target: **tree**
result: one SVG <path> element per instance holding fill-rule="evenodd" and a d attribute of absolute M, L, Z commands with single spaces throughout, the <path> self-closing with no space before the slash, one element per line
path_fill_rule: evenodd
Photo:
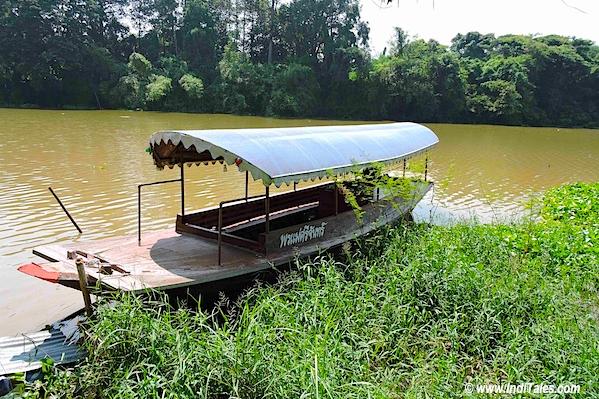
<path fill-rule="evenodd" d="M 138 45 L 139 47 L 139 41 L 152 27 L 152 22 L 156 16 L 156 10 L 154 6 L 154 0 L 129 0 L 126 9 L 128 13 L 128 18 L 131 20 L 134 27 Z"/>
<path fill-rule="evenodd" d="M 531 81 L 535 88 L 534 95 L 537 104 L 542 111 L 541 119 L 555 125 L 585 125 L 590 124 L 596 114 L 599 101 L 599 93 L 596 89 L 599 84 L 599 76 L 597 72 L 597 62 L 588 60 L 578 52 L 582 49 L 575 47 L 573 39 L 565 37 L 558 41 L 554 35 L 553 37 L 536 38 L 530 51 L 534 61 L 531 71 Z"/>
<path fill-rule="evenodd" d="M 283 116 L 293 116 L 312 115 L 315 111 L 317 104 L 319 87 L 312 69 L 306 66 L 298 64 L 291 64 L 287 66 L 281 66 L 274 79 L 272 93 L 269 107 L 270 113 Z"/>
<path fill-rule="evenodd" d="M 260 64 L 252 64 L 246 55 L 238 51 L 234 43 L 229 43 L 225 48 L 223 58 L 219 63 L 219 70 L 221 80 L 219 84 L 219 90 L 222 100 L 220 107 L 221 111 L 229 113 L 240 113 L 263 114 L 266 112 L 272 81 L 272 72 L 271 68 Z"/>
<path fill-rule="evenodd" d="M 172 88 L 172 79 L 168 77 L 160 75 L 151 75 L 148 83 L 145 88 L 145 99 L 148 104 L 152 107 L 158 105 L 171 92 Z"/>
<path fill-rule="evenodd" d="M 166 110 L 354 118 L 599 127 L 599 47 L 590 40 L 555 35 L 539 36 L 511 35 L 497 36 L 473 32 L 456 35 L 449 49 L 434 41 L 413 40 L 401 27 L 395 30 L 389 53 L 372 60 L 368 46 L 369 27 L 360 18 L 360 0 L 0 0 L 0 105 L 20 106 L 156 109 Z"/>
<path fill-rule="evenodd" d="M 384 56 L 375 61 L 371 78 L 376 92 L 375 96 L 383 99 L 383 103 L 379 106 L 385 111 L 379 117 L 390 117 L 397 120 L 413 120 L 427 121 L 446 120 L 458 116 L 463 112 L 465 101 L 465 84 L 457 58 L 448 52 L 447 48 L 434 41 L 415 40 L 403 43 L 401 52 L 393 52 L 393 56 Z"/>
<path fill-rule="evenodd" d="M 169 52 L 177 56 L 179 52 L 177 36 L 177 31 L 182 18 L 181 12 L 182 10 L 182 5 L 180 0 L 153 0 L 153 8 L 155 11 L 155 15 L 151 22 L 158 36 L 161 48 L 161 55 Z"/>
<path fill-rule="evenodd" d="M 130 55 L 128 64 L 127 65 L 128 74 L 122 77 L 120 81 L 120 87 L 127 107 L 135 109 L 144 107 L 147 99 L 146 92 L 147 86 L 150 82 L 153 67 L 144 55 L 135 52 Z"/>
<path fill-rule="evenodd" d="M 476 114 L 479 120 L 484 121 L 506 123 L 510 124 L 520 120 L 520 115 L 523 109 L 522 97 L 518 92 L 514 83 L 503 80 L 493 80 L 482 83 L 477 93 L 470 97 L 468 101 L 468 105 L 470 112 Z"/>
<path fill-rule="evenodd" d="M 459 34 L 452 39 L 451 49 L 462 57 L 481 59 L 483 60 L 487 58 L 495 45 L 495 37 L 491 34 L 482 34 L 478 32 L 469 32 L 465 35 Z"/>
<path fill-rule="evenodd" d="M 183 89 L 187 95 L 190 100 L 194 101 L 200 100 L 202 96 L 204 91 L 204 87 L 203 82 L 201 79 L 194 76 L 190 74 L 184 74 L 180 79 L 178 83 Z"/>
<path fill-rule="evenodd" d="M 212 81 L 216 76 L 217 66 L 219 61 L 227 39 L 226 26 L 226 22 L 224 18 L 224 12 L 214 5 L 217 1 L 199 0 L 187 0 L 181 30 L 182 42 L 182 55 L 192 71 L 196 72 L 205 79 Z"/>
<path fill-rule="evenodd" d="M 405 48 L 408 44 L 410 40 L 408 35 L 406 31 L 399 27 L 394 27 L 394 36 L 391 43 L 391 50 L 390 55 L 397 56 L 401 56 Z"/>
<path fill-rule="evenodd" d="M 317 73 L 329 70 L 329 66 L 338 50 L 344 48 L 366 46 L 368 39 L 368 26 L 360 20 L 359 4 L 358 0 L 295 0 L 287 4 L 283 4 L 279 10 L 282 27 L 281 38 L 283 46 L 288 57 L 314 67 Z"/>

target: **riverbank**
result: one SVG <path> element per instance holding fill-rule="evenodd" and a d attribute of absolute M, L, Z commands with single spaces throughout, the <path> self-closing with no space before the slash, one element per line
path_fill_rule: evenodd
<path fill-rule="evenodd" d="M 175 110 L 155 110 L 133 109 L 121 107 L 112 107 L 100 108 L 90 105 L 65 105 L 60 107 L 42 106 L 35 104 L 24 104 L 20 105 L 0 104 L 0 109 L 15 110 L 28 110 L 66 112 L 73 111 L 103 111 L 127 113 L 138 112 L 144 112 L 170 114 L 211 115 L 238 117 L 249 117 L 270 118 L 290 121 L 299 120 L 330 121 L 332 116 L 314 115 L 290 116 L 280 115 L 235 113 L 229 113 L 221 112 L 212 113 L 205 111 Z M 580 126 L 568 124 L 534 123 L 529 123 L 502 121 L 494 121 L 492 120 L 483 122 L 471 120 L 463 120 L 459 121 L 445 120 L 423 119 L 421 120 L 412 120 L 410 121 L 426 125 L 435 124 L 474 125 L 478 125 L 502 127 L 523 128 L 569 129 L 599 130 L 599 125 L 582 125 Z M 373 117 L 363 116 L 360 118 L 356 118 L 349 115 L 338 115 L 333 118 L 346 124 L 359 123 L 376 123 L 395 122 L 390 119 L 382 119 L 379 117 Z"/>
<path fill-rule="evenodd" d="M 387 230 L 371 238 L 354 243 L 341 263 L 325 257 L 302 265 L 298 271 L 281 277 L 279 284 L 254 288 L 235 304 L 224 304 L 213 314 L 187 309 L 174 310 L 160 302 L 144 303 L 130 296 L 120 296 L 116 305 L 101 305 L 85 328 L 88 357 L 72 370 L 50 372 L 44 386 L 52 393 L 68 396 L 101 397 L 159 397 L 175 394 L 179 397 L 344 397 L 431 397 L 463 395 L 465 384 L 499 383 L 578 384 L 584 397 L 598 395 L 599 341 L 599 261 L 597 248 L 599 233 L 599 183 L 570 185 L 550 190 L 542 201 L 539 221 L 510 225 L 459 224 L 450 226 L 409 225 Z"/>

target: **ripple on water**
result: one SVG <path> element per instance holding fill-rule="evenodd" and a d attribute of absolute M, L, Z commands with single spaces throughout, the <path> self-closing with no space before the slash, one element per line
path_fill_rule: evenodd
<path fill-rule="evenodd" d="M 171 129 L 286 126 L 331 123 L 325 121 L 279 120 L 264 118 L 211 115 L 136 113 L 124 115 L 119 111 L 84 111 L 64 112 L 0 109 L 0 119 L 12 121 L 0 131 L 0 256 L 4 258 L 0 267 L 11 266 L 31 258 L 31 248 L 43 244 L 94 239 L 135 233 L 137 226 L 137 183 L 179 178 L 178 169 L 158 171 L 145 151 L 150 133 L 158 130 Z M 570 181 L 599 179 L 599 131 L 563 129 L 557 135 L 554 129 L 519 128 L 432 124 L 431 128 L 440 136 L 440 143 L 430 156 L 430 177 L 439 183 L 423 203 L 427 208 L 425 212 L 488 219 L 518 213 L 527 198 L 554 185 Z M 186 206 L 188 211 L 214 205 L 220 200 L 244 196 L 244 175 L 218 165 L 186 168 Z M 171 228 L 180 207 L 180 186 L 175 183 L 143 188 L 143 230 Z M 51 185 L 85 232 L 80 236 L 47 190 Z M 250 195 L 262 194 L 264 190 L 259 183 L 251 182 Z"/>

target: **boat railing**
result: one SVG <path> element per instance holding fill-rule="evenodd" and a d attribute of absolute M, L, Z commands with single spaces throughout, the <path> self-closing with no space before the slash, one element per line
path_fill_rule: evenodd
<path fill-rule="evenodd" d="M 223 230 L 223 208 L 227 206 L 231 206 L 236 204 L 253 202 L 264 198 L 264 225 L 265 233 L 268 234 L 270 230 L 271 206 L 270 186 L 265 186 L 265 193 L 260 195 L 248 196 L 247 191 L 247 183 L 246 185 L 246 192 L 245 197 L 241 198 L 226 200 L 219 203 L 218 213 L 217 230 L 218 262 L 219 267 L 222 263 L 222 252 Z M 297 183 L 294 183 L 293 188 L 293 192 L 313 190 L 318 187 L 330 184 L 330 182 L 325 182 L 298 190 L 297 187 Z M 335 190 L 335 201 L 337 201 L 337 190 Z M 337 204 L 335 207 L 335 215 L 337 212 Z M 246 175 L 246 184 L 247 182 L 247 173 Z M 276 194 L 273 198 L 277 198 Z"/>
<path fill-rule="evenodd" d="M 141 246 L 141 199 L 142 189 L 143 187 L 157 185 L 169 183 L 180 182 L 182 183 L 181 193 L 182 199 L 182 211 L 184 214 L 184 203 L 183 174 L 182 177 L 178 179 L 167 180 L 147 183 L 139 184 L 138 187 L 138 224 L 137 228 L 138 232 L 138 246 Z"/>

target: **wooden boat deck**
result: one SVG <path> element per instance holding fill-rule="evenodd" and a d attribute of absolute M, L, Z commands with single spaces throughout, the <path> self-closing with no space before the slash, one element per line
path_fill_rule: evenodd
<path fill-rule="evenodd" d="M 105 275 L 86 268 L 86 273 L 112 288 L 128 291 L 133 291 L 149 288 L 174 288 L 226 279 L 267 269 L 281 259 L 281 254 L 277 254 L 277 259 L 269 259 L 262 255 L 229 245 L 222 244 L 222 265 L 217 265 L 218 247 L 215 241 L 191 235 L 181 235 L 171 230 L 145 234 L 141 246 L 138 246 L 137 237 L 133 236 L 106 239 L 62 245 L 48 245 L 34 248 L 33 253 L 51 262 L 61 262 L 65 269 L 75 270 L 74 261 L 67 259 L 67 251 L 76 250 L 99 256 L 129 272 L 129 274 L 119 274 Z"/>
<path fill-rule="evenodd" d="M 268 255 L 223 242 L 221 264 L 218 266 L 218 244 L 216 240 L 193 234 L 180 234 L 172 230 L 168 230 L 144 234 L 141 245 L 138 245 L 137 236 L 132 236 L 58 245 L 48 245 L 34 248 L 33 253 L 51 262 L 38 266 L 52 275 L 61 276 L 65 279 L 77 282 L 75 261 L 67 258 L 68 251 L 77 251 L 79 255 L 96 257 L 107 265 L 112 265 L 112 274 L 107 274 L 104 267 L 87 265 L 85 269 L 88 276 L 111 288 L 126 291 L 137 291 L 145 289 L 170 289 L 230 279 L 266 270 L 291 261 L 295 258 L 317 253 L 348 241 L 389 223 L 393 223 L 409 212 L 430 188 L 432 183 L 424 182 L 416 186 L 412 198 L 393 203 L 371 203 L 364 206 L 361 221 L 357 220 L 351 211 L 272 231 L 266 235 L 266 244 L 271 250 L 265 251 Z M 292 235 L 309 226 L 322 228 L 322 237 L 283 245 L 284 235 Z"/>

